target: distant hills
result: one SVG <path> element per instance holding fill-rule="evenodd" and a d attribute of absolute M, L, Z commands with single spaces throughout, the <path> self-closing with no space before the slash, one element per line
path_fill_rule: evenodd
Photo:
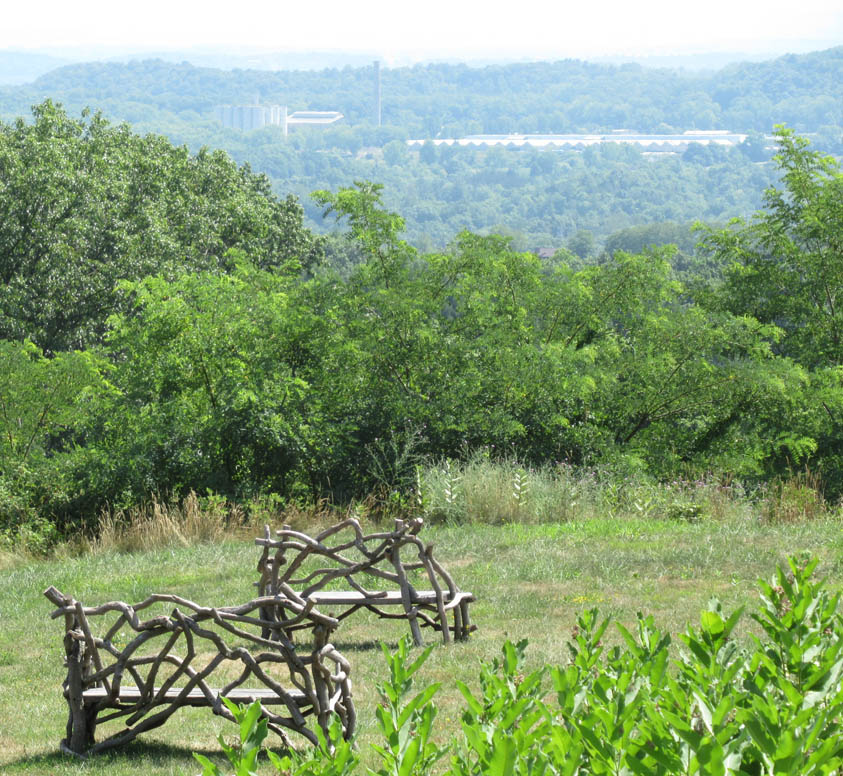
<path fill-rule="evenodd" d="M 85 107 L 102 113 L 110 120 L 128 122 L 137 133 L 156 132 L 195 151 L 202 147 L 225 149 L 235 160 L 269 176 L 276 191 L 300 195 L 311 224 L 325 225 L 308 195 L 313 190 L 351 185 L 357 179 L 384 183 L 386 204 L 406 215 L 408 237 L 426 247 L 446 245 L 460 229 L 521 233 L 525 245 L 557 248 L 585 230 L 600 241 L 618 230 L 669 221 L 682 224 L 701 218 L 715 222 L 750 213 L 760 205 L 759 193 L 771 180 L 769 135 L 780 122 L 809 137 L 814 147 L 843 157 L 843 46 L 821 51 L 734 64 L 711 71 L 574 60 L 496 64 L 433 63 L 381 68 L 382 126 L 375 119 L 375 69 L 370 61 L 312 69 L 321 62 L 303 55 L 285 69 L 264 69 L 282 62 L 269 54 L 243 68 L 227 69 L 161 59 L 66 64 L 46 72 L 30 83 L 0 86 L 0 120 L 30 116 L 30 107 L 51 98 L 76 117 Z M 746 142 L 728 152 L 693 147 L 681 154 L 645 155 L 635 149 L 566 152 L 407 148 L 406 140 L 476 135 L 608 133 L 620 129 L 663 135 L 694 130 L 728 130 L 748 136 Z M 295 131 L 286 139 L 278 126 L 246 131 L 224 128 L 216 118 L 216 106 L 257 103 L 297 110 L 338 110 L 346 118 L 328 129 Z"/>
<path fill-rule="evenodd" d="M 30 52 L 0 51 L 0 85 L 23 84 L 33 81 L 40 76 L 52 70 L 72 62 L 72 59 L 65 58 L 44 54 Z"/>
<path fill-rule="evenodd" d="M 180 50 L 156 50 L 116 53 L 107 49 L 68 49 L 61 54 L 24 51 L 0 50 L 0 85 L 18 85 L 30 83 L 53 70 L 66 65 L 105 62 L 126 64 L 131 61 L 158 59 L 162 61 L 179 63 L 186 62 L 198 67 L 207 67 L 225 70 L 320 70 L 329 68 L 360 67 L 368 65 L 379 56 L 374 53 L 314 52 L 291 52 L 256 50 L 239 53 L 216 49 Z"/>
<path fill-rule="evenodd" d="M 0 50 L 0 85 L 16 85 L 28 83 L 63 65 L 96 62 L 127 63 L 131 61 L 155 59 L 177 63 L 186 62 L 198 67 L 207 67 L 225 70 L 318 70 L 347 67 L 364 67 L 382 56 L 376 52 L 308 51 L 278 51 L 259 48 L 230 50 L 218 47 L 195 48 L 180 50 L 123 50 L 105 47 L 72 47 L 41 51 L 19 50 Z M 688 54 L 660 54 L 636 56 L 599 56 L 588 59 L 593 62 L 607 64 L 636 63 L 649 68 L 679 68 L 691 71 L 714 70 L 736 63 L 772 59 L 777 55 L 740 52 L 712 52 Z M 428 59 L 390 57 L 387 63 L 393 67 L 435 63 L 462 64 L 461 60 L 450 58 L 434 58 Z M 464 62 L 472 67 L 529 62 L 528 57 L 493 59 L 479 58 Z"/>
<path fill-rule="evenodd" d="M 409 136 L 456 136 L 475 133 L 608 131 L 622 127 L 650 133 L 691 129 L 727 129 L 738 132 L 770 132 L 774 123 L 784 122 L 802 132 L 816 132 L 822 127 L 843 126 L 843 46 L 824 51 L 729 65 L 714 72 L 693 73 L 669 68 L 654 69 L 631 63 L 618 65 L 569 60 L 470 67 L 464 64 L 432 64 L 382 69 L 383 124 L 402 128 Z M 371 65 L 311 70 L 220 69 L 158 59 L 137 61 L 72 64 L 52 70 L 28 84 L 0 89 L 0 114 L 4 118 L 27 114 L 31 105 L 47 97 L 63 102 L 72 113 L 88 106 L 101 109 L 110 117 L 135 123 L 144 116 L 166 132 L 185 122 L 213 119 L 215 105 L 254 101 L 288 105 L 292 109 L 339 110 L 351 126 L 372 122 L 374 73 Z"/>

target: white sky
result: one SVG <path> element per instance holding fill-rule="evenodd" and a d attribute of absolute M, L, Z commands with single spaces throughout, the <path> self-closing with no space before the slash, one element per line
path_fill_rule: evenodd
<path fill-rule="evenodd" d="M 502 56 L 549 58 L 626 54 L 631 55 L 698 53 L 719 51 L 764 52 L 817 49 L 843 44 L 843 2 L 839 0 L 685 0 L 551 0 L 542 3 L 493 0 L 432 0 L 410 3 L 400 0 L 145 0 L 141 3 L 122 0 L 38 0 L 34 3 L 5 0 L 0 18 L 0 49 L 39 49 L 95 46 L 112 48 L 163 49 L 220 46 L 233 50 L 260 47 L 274 50 L 372 52 L 386 57 L 445 56 L 457 57 Z"/>

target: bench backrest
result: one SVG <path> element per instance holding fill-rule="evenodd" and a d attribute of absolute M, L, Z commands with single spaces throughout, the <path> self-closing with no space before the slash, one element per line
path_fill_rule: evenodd
<path fill-rule="evenodd" d="M 261 580 L 259 587 L 262 594 L 281 590 L 298 595 L 300 601 L 305 602 L 311 594 L 331 587 L 355 590 L 364 593 L 393 589 L 399 590 L 406 585 L 413 596 L 415 588 L 411 580 L 411 572 L 422 571 L 421 577 L 430 588 L 452 596 L 459 591 L 452 578 L 434 557 L 432 545 L 424 545 L 418 535 L 424 523 L 420 518 L 408 521 L 396 520 L 394 530 L 364 534 L 358 519 L 349 518 L 313 536 L 286 526 L 276 532 L 276 538 L 271 537 L 269 526 L 265 526 L 264 537 L 255 541 L 264 548 L 259 565 Z M 317 568 L 309 567 L 308 560 L 317 559 Z"/>
<path fill-rule="evenodd" d="M 349 518 L 312 536 L 285 525 L 272 538 L 269 526 L 265 526 L 263 538 L 254 540 L 264 549 L 258 567 L 260 573 L 259 590 L 264 597 L 282 593 L 304 604 L 314 595 L 329 589 L 343 589 L 357 592 L 364 598 L 373 599 L 385 591 L 398 591 L 410 621 L 415 640 L 420 643 L 416 621 L 417 585 L 432 591 L 439 622 L 446 641 L 450 638 L 447 628 L 446 607 L 460 592 L 453 579 L 435 558 L 432 545 L 425 545 L 418 536 L 424 522 L 419 518 L 407 521 L 396 520 L 393 530 L 364 533 L 357 519 Z"/>

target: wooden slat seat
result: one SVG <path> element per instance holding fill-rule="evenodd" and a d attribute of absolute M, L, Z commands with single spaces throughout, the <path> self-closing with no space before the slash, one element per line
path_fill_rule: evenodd
<path fill-rule="evenodd" d="M 264 705 L 275 705 L 284 703 L 283 699 L 275 692 L 267 688 L 238 688 L 227 693 L 225 697 L 236 703 L 249 704 L 257 700 Z M 137 703 L 142 697 L 140 688 L 133 685 L 121 686 L 116 700 L 120 703 Z M 210 706 L 211 704 L 203 692 L 197 688 L 192 688 L 183 699 L 183 705 L 194 706 Z M 96 687 L 84 690 L 82 696 L 86 704 L 92 704 L 104 700 L 110 696 L 107 689 L 103 687 Z M 163 696 L 162 701 L 172 702 L 180 699 L 183 688 L 168 688 Z M 297 690 L 288 690 L 287 694 L 299 705 L 305 705 L 310 702 L 305 693 Z M 215 697 L 219 695 L 219 688 L 211 691 Z"/>

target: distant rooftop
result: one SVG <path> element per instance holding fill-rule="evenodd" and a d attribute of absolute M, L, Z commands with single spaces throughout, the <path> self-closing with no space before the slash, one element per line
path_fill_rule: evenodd
<path fill-rule="evenodd" d="M 620 143 L 644 146 L 686 146 L 691 143 L 710 144 L 731 146 L 741 144 L 746 138 L 746 134 L 732 133 L 727 130 L 691 130 L 678 134 L 642 134 L 627 130 L 598 134 L 481 134 L 452 139 L 432 139 L 434 145 L 533 147 L 541 148 L 546 147 L 587 146 L 605 143 Z M 407 140 L 409 146 L 419 146 L 425 144 L 426 140 Z"/>
<path fill-rule="evenodd" d="M 343 114 L 337 111 L 296 111 L 288 115 L 287 120 L 287 124 L 331 124 L 343 118 Z"/>

